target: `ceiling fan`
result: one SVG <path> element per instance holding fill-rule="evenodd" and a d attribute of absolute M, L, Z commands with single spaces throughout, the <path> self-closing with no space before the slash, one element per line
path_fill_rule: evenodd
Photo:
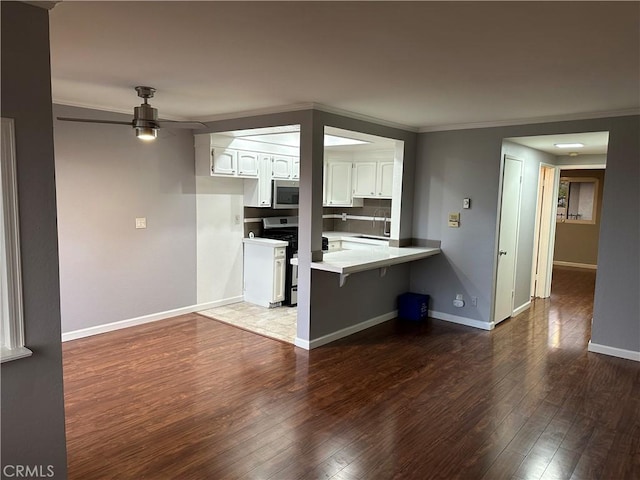
<path fill-rule="evenodd" d="M 158 111 L 149 104 L 147 100 L 154 96 L 156 89 L 148 86 L 136 86 L 135 89 L 139 97 L 143 98 L 144 102 L 139 106 L 134 108 L 134 117 L 132 121 L 117 121 L 61 117 L 57 117 L 58 120 L 65 121 L 108 124 L 129 125 L 135 129 L 137 137 L 144 140 L 152 140 L 156 138 L 160 128 L 177 128 L 194 129 L 207 127 L 206 125 L 200 122 L 158 120 Z"/>

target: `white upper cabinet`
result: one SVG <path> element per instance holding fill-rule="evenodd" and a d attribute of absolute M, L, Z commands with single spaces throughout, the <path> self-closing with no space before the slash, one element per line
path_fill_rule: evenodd
<path fill-rule="evenodd" d="M 353 197 L 366 198 L 376 197 L 377 184 L 376 179 L 377 162 L 355 162 L 353 170 Z"/>
<path fill-rule="evenodd" d="M 387 198 L 391 199 L 393 194 L 394 163 L 392 160 L 388 162 L 379 162 L 377 168 L 377 190 L 378 198 Z"/>
<path fill-rule="evenodd" d="M 242 178 L 258 178 L 258 161 L 259 153 L 231 149 L 219 147 L 213 147 L 211 150 L 211 174 L 214 175 L 244 177 Z"/>
<path fill-rule="evenodd" d="M 392 198 L 393 185 L 394 165 L 394 161 L 362 161 L 354 163 L 353 182 L 353 196 L 356 198 L 383 198 L 388 199 Z"/>
<path fill-rule="evenodd" d="M 325 166 L 326 167 L 325 188 L 325 206 L 362 206 L 362 200 L 357 199 L 354 201 L 352 194 L 352 163 L 341 161 L 328 161 Z"/>
<path fill-rule="evenodd" d="M 271 207 L 271 201 L 272 192 L 271 169 L 272 164 L 270 155 L 263 154 L 259 154 L 258 162 L 259 166 L 258 179 L 253 179 L 247 178 L 244 182 L 244 206 L 259 207 Z"/>
<path fill-rule="evenodd" d="M 257 177 L 259 168 L 259 154 L 254 152 L 238 151 L 237 156 L 238 175 L 245 177 Z"/>
<path fill-rule="evenodd" d="M 272 158 L 272 179 L 290 179 L 291 177 L 293 158 L 288 156 L 278 155 L 274 155 Z"/>
<path fill-rule="evenodd" d="M 226 175 L 228 176 L 236 174 L 237 166 L 237 151 L 223 148 L 211 148 L 212 164 L 211 173 L 217 175 Z"/>
<path fill-rule="evenodd" d="M 299 180 L 300 172 L 300 161 L 299 157 L 293 157 L 292 159 L 291 172 L 291 178 L 294 180 Z"/>

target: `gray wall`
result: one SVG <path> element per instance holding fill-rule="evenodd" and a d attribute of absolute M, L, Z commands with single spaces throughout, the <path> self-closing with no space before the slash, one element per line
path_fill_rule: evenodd
<path fill-rule="evenodd" d="M 62 325 L 63 333 L 193 305 L 196 301 L 196 217 L 193 134 L 188 130 L 160 130 L 160 137 L 153 142 L 145 142 L 136 138 L 132 128 L 125 126 L 55 121 L 54 125 L 60 254 L 60 270 Z M 55 105 L 54 116 L 129 120 L 133 116 Z M 147 217 L 147 229 L 135 229 L 135 217 Z"/>
<path fill-rule="evenodd" d="M 639 204 L 640 154 L 640 116 L 610 118 L 454 131 L 425 133 L 420 135 L 416 172 L 414 218 L 414 237 L 442 240 L 443 254 L 411 265 L 411 289 L 432 294 L 432 309 L 479 320 L 490 320 L 494 272 L 501 147 L 504 139 L 509 137 L 599 131 L 610 131 L 599 250 L 599 266 L 596 287 L 592 339 L 594 343 L 640 352 L 639 266 L 640 220 L 637 210 Z M 465 291 L 470 295 L 479 295 L 478 309 L 466 308 L 462 314 L 450 304 L 454 296 Z M 455 211 L 463 212 L 460 229 L 446 228 L 446 214 Z M 461 209 L 461 198 L 472 197 L 472 209 L 467 212 Z"/>
<path fill-rule="evenodd" d="M 640 348 L 640 278 L 640 216 L 637 209 L 640 203 L 640 116 L 614 119 L 604 124 L 609 125 L 610 131 L 603 199 L 602 214 L 598 253 L 598 265 L 591 341 L 595 343 L 638 352 Z"/>
<path fill-rule="evenodd" d="M 1 415 L 1 456 L 3 465 L 34 465 L 53 466 L 56 478 L 66 478 L 66 455 L 60 332 L 60 300 L 59 293 L 53 134 L 52 130 L 48 22 L 48 11 L 18 2 L 1 2 L 1 77 L 1 116 L 15 119 L 22 265 L 23 294 L 26 346 L 33 351 L 33 356 L 2 364 Z"/>
<path fill-rule="evenodd" d="M 397 296 L 409 290 L 409 264 L 401 264 L 390 267 L 384 277 L 380 277 L 379 270 L 372 270 L 355 274 L 350 276 L 343 287 L 339 287 L 339 275 L 318 270 L 312 270 L 312 284 L 311 301 L 312 305 L 310 338 L 315 339 L 350 326 L 360 323 L 393 311 L 397 309 Z"/>

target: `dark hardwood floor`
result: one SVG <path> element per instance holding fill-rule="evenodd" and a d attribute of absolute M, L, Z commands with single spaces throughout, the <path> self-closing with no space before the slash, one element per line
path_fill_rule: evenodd
<path fill-rule="evenodd" d="M 393 479 L 640 479 L 640 363 L 587 352 L 595 272 L 557 268 L 552 298 L 535 302 L 529 310 L 487 332 L 435 320 L 417 324 L 392 321 L 310 352 L 235 328 L 195 314 L 64 343 L 64 360 L 69 479 Z"/>

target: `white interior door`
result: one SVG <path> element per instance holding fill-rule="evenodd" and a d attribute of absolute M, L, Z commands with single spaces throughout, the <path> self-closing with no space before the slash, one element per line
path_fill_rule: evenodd
<path fill-rule="evenodd" d="M 523 166 L 522 161 L 505 155 L 504 163 L 499 235 L 494 322 L 496 324 L 510 317 L 513 312 L 513 308 L 518 237 Z"/>
<path fill-rule="evenodd" d="M 540 169 L 539 190 L 536 220 L 536 234 L 534 246 L 534 258 L 532 274 L 532 296 L 542 298 L 550 297 L 552 271 L 557 203 L 557 167 L 541 165 Z"/>

